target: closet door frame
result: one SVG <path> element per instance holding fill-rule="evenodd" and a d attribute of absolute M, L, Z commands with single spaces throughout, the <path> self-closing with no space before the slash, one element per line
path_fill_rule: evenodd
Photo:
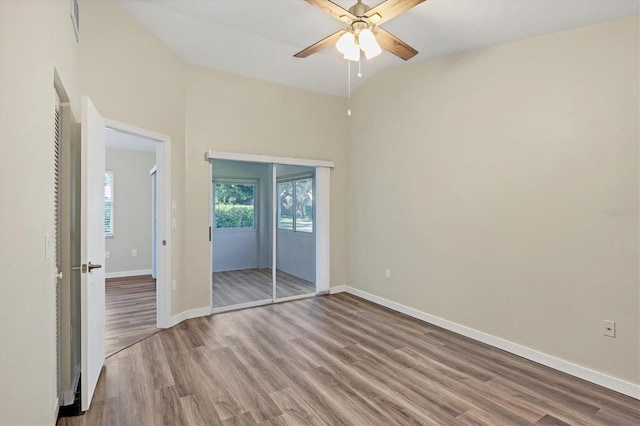
<path fill-rule="evenodd" d="M 315 188 L 316 206 L 315 210 L 316 254 L 316 295 L 328 294 L 330 286 L 330 171 L 334 166 L 334 161 L 286 157 L 282 157 L 254 154 L 237 153 L 209 150 L 204 155 L 209 167 L 209 197 L 212 197 L 213 189 L 213 180 L 212 160 L 216 159 L 260 163 L 267 163 L 272 164 L 272 183 L 273 187 L 272 196 L 272 291 L 272 298 L 239 305 L 234 305 L 227 307 L 213 308 L 213 221 L 213 199 L 209 203 L 210 237 L 209 250 L 209 301 L 212 313 L 218 313 L 226 311 L 309 297 L 309 294 L 300 295 L 277 299 L 276 295 L 277 205 L 277 178 L 275 169 L 278 164 L 311 167 L 315 167 Z"/>

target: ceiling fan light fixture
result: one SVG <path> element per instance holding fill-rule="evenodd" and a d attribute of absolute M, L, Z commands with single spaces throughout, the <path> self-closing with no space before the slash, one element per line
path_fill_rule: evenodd
<path fill-rule="evenodd" d="M 345 32 L 340 38 L 336 44 L 336 47 L 339 52 L 345 55 L 351 49 L 355 46 L 355 37 L 353 33 L 349 32 Z"/>
<path fill-rule="evenodd" d="M 382 53 L 382 50 L 380 46 L 376 43 L 375 45 L 368 48 L 364 50 L 365 54 L 365 55 L 368 60 L 376 57 Z"/>
<path fill-rule="evenodd" d="M 366 59 L 371 59 L 379 55 L 382 51 L 381 47 L 379 46 L 373 33 L 370 29 L 366 28 L 361 30 L 358 38 L 359 39 L 360 47 L 365 53 Z"/>
<path fill-rule="evenodd" d="M 344 53 L 344 59 L 351 61 L 356 61 L 356 62 L 360 60 L 360 49 L 358 45 L 354 43 L 350 45 Z"/>

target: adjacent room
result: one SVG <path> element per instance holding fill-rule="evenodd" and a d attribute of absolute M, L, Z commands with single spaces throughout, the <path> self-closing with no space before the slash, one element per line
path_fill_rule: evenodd
<path fill-rule="evenodd" d="M 640 421 L 640 6 L 639 0 L 261 0 L 0 0 L 0 272 L 0 425 L 318 425 L 638 425 Z"/>
<path fill-rule="evenodd" d="M 107 128 L 105 142 L 105 248 L 106 356 L 111 355 L 153 334 L 158 330 L 156 326 L 156 283 L 154 242 L 155 238 L 155 191 L 156 145 L 155 141 Z"/>

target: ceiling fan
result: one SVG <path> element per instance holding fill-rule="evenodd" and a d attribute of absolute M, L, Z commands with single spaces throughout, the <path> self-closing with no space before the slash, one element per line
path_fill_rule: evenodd
<path fill-rule="evenodd" d="M 395 36 L 381 28 L 380 25 L 419 4 L 426 0 L 387 0 L 372 8 L 358 0 L 356 4 L 346 10 L 330 0 L 305 0 L 309 3 L 321 9 L 328 14 L 346 24 L 346 28 L 336 32 L 316 43 L 295 54 L 294 57 L 305 58 L 334 44 L 340 52 L 344 54 L 344 58 L 353 61 L 359 61 L 362 50 L 368 59 L 378 55 L 383 49 L 407 61 L 419 52 Z"/>

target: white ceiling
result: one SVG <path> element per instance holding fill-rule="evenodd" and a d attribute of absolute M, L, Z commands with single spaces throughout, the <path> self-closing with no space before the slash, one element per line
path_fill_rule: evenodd
<path fill-rule="evenodd" d="M 113 149 L 135 151 L 155 152 L 157 142 L 151 139 L 106 127 L 105 138 L 105 147 L 109 149 Z"/>
<path fill-rule="evenodd" d="M 187 63 L 194 64 L 287 85 L 340 96 L 346 96 L 347 65 L 335 48 L 330 48 L 304 59 L 293 58 L 294 54 L 343 27 L 341 23 L 303 0 L 119 0 L 129 12 Z M 414 47 L 420 52 L 410 63 L 594 24 L 640 13 L 640 0 L 428 0 L 381 26 Z M 352 83 L 354 88 L 380 70 L 404 65 L 404 61 L 386 52 L 378 57 L 362 63 L 363 78 Z M 356 0 L 333 0 L 347 10 Z M 382 2 L 378 0 L 364 1 L 372 7 Z"/>

